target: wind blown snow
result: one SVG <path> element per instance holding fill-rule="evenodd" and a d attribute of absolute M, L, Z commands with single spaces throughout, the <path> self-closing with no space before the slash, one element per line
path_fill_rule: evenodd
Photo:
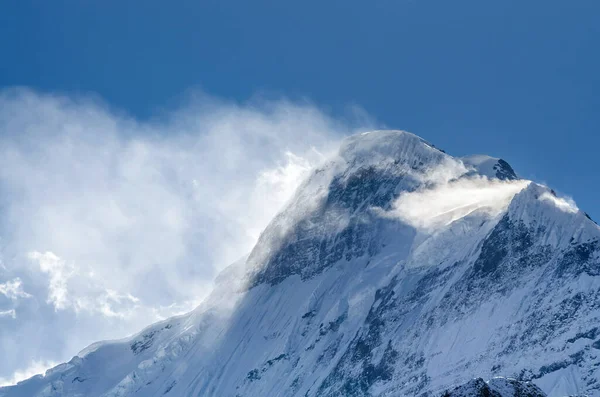
<path fill-rule="evenodd" d="M 431 231 L 449 224 L 475 211 L 484 211 L 492 216 L 495 216 L 506 210 L 512 198 L 531 182 L 523 180 L 511 181 L 505 181 L 494 179 L 490 179 L 484 176 L 472 176 L 450 181 L 401 195 L 387 215 L 397 217 L 420 230 Z"/>
<path fill-rule="evenodd" d="M 547 192 L 546 192 L 540 196 L 540 200 L 545 201 L 551 202 L 553 204 L 558 208 L 565 212 L 572 213 L 578 213 L 579 209 L 573 199 L 569 198 L 558 197 Z"/>
<path fill-rule="evenodd" d="M 82 347 L 98 340 L 124 337 L 155 321 L 193 309 L 211 290 L 214 276 L 223 268 L 250 251 L 262 230 L 294 192 L 308 171 L 337 147 L 340 138 L 368 125 L 365 114 L 353 111 L 335 118 L 309 103 L 255 98 L 244 103 L 228 102 L 197 92 L 178 108 L 167 111 L 153 119 L 139 121 L 90 98 L 42 94 L 20 89 L 0 91 L 0 290 L 0 349 L 5 357 L 0 363 L 0 378 L 13 379 L 11 374 L 36 362 L 66 361 Z M 69 324 L 69 335 L 64 334 L 64 324 Z"/>

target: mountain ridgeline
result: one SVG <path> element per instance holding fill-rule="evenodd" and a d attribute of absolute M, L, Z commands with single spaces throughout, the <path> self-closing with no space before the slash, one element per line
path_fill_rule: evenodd
<path fill-rule="evenodd" d="M 0 397 L 70 396 L 194 396 L 454 396 L 600 396 L 600 228 L 570 202 L 559 197 L 548 187 L 520 179 L 506 161 L 486 156 L 452 157 L 415 135 L 401 131 L 377 131 L 347 137 L 337 154 L 311 173 L 288 204 L 270 223 L 247 258 L 222 271 L 210 296 L 192 313 L 162 321 L 127 339 L 93 344 L 68 362 L 17 385 L 0 389 Z"/>

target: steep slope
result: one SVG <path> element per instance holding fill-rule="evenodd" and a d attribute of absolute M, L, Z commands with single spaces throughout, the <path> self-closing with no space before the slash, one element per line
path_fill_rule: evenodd
<path fill-rule="evenodd" d="M 0 396 L 356 396 L 438 395 L 475 377 L 509 376 L 534 383 L 551 397 L 572 394 L 600 395 L 600 356 L 600 330 L 597 326 L 600 313 L 600 229 L 581 211 L 543 186 L 518 179 L 512 168 L 501 165 L 501 174 L 490 174 L 489 161 L 464 161 L 450 156 L 412 134 L 399 131 L 378 131 L 347 138 L 336 156 L 313 173 L 286 208 L 270 223 L 247 260 L 232 266 L 220 276 L 210 297 L 192 313 L 153 325 L 132 338 L 93 345 L 65 364 L 13 387 L 0 389 Z"/>

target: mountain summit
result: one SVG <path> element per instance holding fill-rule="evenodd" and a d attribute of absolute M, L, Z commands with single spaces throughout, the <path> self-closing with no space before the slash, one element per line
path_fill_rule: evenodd
<path fill-rule="evenodd" d="M 0 396 L 240 396 L 407 396 L 476 395 L 486 389 L 495 396 L 535 395 L 562 396 L 577 394 L 600 396 L 600 228 L 568 200 L 559 197 L 548 187 L 520 179 L 507 162 L 486 156 L 452 157 L 415 135 L 401 131 L 375 131 L 346 138 L 337 154 L 312 172 L 287 205 L 267 227 L 247 259 L 229 267 L 218 277 L 213 293 L 192 313 L 154 324 L 131 338 L 92 345 L 64 364 L 12 387 L 0 388 Z M 514 380 L 481 381 L 503 375 Z"/>

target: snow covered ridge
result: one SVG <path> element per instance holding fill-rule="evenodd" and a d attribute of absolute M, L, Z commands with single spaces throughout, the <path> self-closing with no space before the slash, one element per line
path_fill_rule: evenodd
<path fill-rule="evenodd" d="M 382 238 L 377 232 L 391 234 L 388 228 L 397 229 L 407 225 L 412 227 L 404 232 L 412 233 L 414 226 L 418 229 L 444 226 L 469 214 L 491 209 L 496 214 L 504 210 L 514 195 L 528 185 L 528 181 L 518 180 L 509 165 L 499 165 L 501 160 L 483 156 L 466 161 L 451 156 L 413 134 L 402 131 L 375 131 L 352 136 L 344 140 L 337 156 L 318 169 L 299 189 L 296 196 L 265 230 L 249 257 L 251 286 L 264 282 L 277 283 L 292 274 L 300 274 L 303 279 L 321 272 L 344 257 L 348 260 L 366 254 L 373 255 L 379 250 L 376 241 Z M 402 224 L 390 218 L 401 217 Z M 427 206 L 420 205 L 424 199 L 428 200 Z M 401 244 L 407 238 L 399 236 Z M 500 168 L 502 179 L 496 175 Z"/>
<path fill-rule="evenodd" d="M 541 390 L 549 397 L 600 394 L 600 228 L 570 201 L 556 196 L 549 188 L 518 178 L 510 166 L 492 158 L 454 158 L 409 132 L 377 131 L 347 138 L 337 155 L 319 168 L 301 185 L 293 199 L 265 230 L 250 255 L 221 273 L 211 294 L 194 312 L 158 323 L 129 338 L 92 345 L 69 362 L 14 386 L 0 389 L 0 397 L 233 396 L 439 396 L 455 392 L 455 385 L 470 384 L 473 378 L 491 379 L 481 393 L 513 389 L 515 395 Z M 494 380 L 499 375 L 517 380 Z"/>

